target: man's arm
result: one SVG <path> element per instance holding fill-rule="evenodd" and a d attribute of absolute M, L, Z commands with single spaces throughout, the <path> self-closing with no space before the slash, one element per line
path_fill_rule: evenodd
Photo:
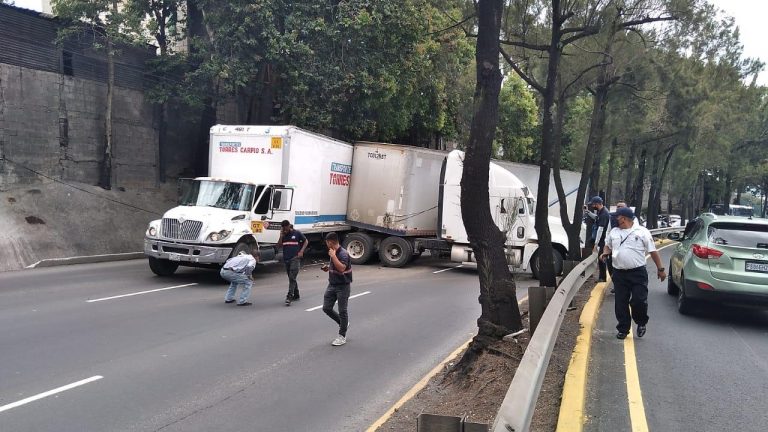
<path fill-rule="evenodd" d="M 663 281 L 666 279 L 666 273 L 661 260 L 660 254 L 656 251 L 651 251 L 650 255 L 655 264 L 657 268 L 657 275 L 660 280 Z"/>
<path fill-rule="evenodd" d="M 303 257 L 304 253 L 304 252 L 308 246 L 309 243 L 306 237 L 302 233 L 301 235 L 303 244 L 302 245 L 302 246 L 298 253 L 298 257 Z"/>

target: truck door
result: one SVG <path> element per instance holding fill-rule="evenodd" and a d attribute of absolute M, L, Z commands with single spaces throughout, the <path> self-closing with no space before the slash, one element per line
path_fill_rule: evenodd
<path fill-rule="evenodd" d="M 270 186 L 263 189 L 261 194 L 257 197 L 253 212 L 251 227 L 254 235 L 259 242 L 270 244 L 275 244 L 279 240 L 281 224 L 282 220 L 293 220 L 291 209 L 292 209 L 294 189 L 281 186 Z"/>

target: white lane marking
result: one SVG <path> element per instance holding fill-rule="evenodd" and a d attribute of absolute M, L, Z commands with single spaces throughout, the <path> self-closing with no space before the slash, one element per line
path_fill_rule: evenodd
<path fill-rule="evenodd" d="M 27 398 L 21 400 L 13 403 L 2 406 L 0 406 L 0 412 L 6 411 L 38 400 L 59 393 L 72 389 L 103 378 L 103 376 L 95 376 L 73 383 Z"/>
<path fill-rule="evenodd" d="M 455 269 L 463 267 L 463 264 L 457 266 L 445 269 L 433 272 L 433 274 L 436 274 L 444 272 Z"/>
<path fill-rule="evenodd" d="M 366 291 L 349 297 L 350 300 L 354 298 L 369 294 L 371 293 L 370 291 Z M 324 306 L 320 305 L 322 306 L 318 306 L 311 308 L 304 310 L 308 312 L 309 312 L 317 310 L 322 308 Z"/>
<path fill-rule="evenodd" d="M 662 246 L 656 249 L 657 252 L 669 247 L 677 245 L 677 242 L 671 244 Z M 646 257 L 646 261 L 647 261 L 651 259 L 651 255 L 649 253 Z M 669 270 L 668 268 L 667 270 Z"/>
<path fill-rule="evenodd" d="M 96 302 L 114 299 L 150 293 L 168 290 L 196 285 L 198 283 L 190 283 L 186 284 L 163 288 L 132 293 L 121 295 L 114 296 L 103 298 L 88 300 L 85 302 Z"/>

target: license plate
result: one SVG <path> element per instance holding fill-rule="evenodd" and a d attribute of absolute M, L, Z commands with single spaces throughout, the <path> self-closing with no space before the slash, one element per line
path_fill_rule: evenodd
<path fill-rule="evenodd" d="M 180 261 L 181 259 L 181 255 L 177 253 L 169 253 L 169 260 L 172 261 Z"/>
<path fill-rule="evenodd" d="M 745 270 L 749 272 L 753 272 L 768 273 L 768 262 L 763 262 L 747 261 L 745 265 Z"/>
<path fill-rule="evenodd" d="M 263 223 L 260 221 L 252 221 L 251 224 L 251 229 L 253 233 L 259 233 L 263 232 Z"/>

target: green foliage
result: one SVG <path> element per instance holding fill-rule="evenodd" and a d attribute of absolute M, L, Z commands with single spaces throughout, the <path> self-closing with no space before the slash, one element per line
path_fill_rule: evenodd
<path fill-rule="evenodd" d="M 499 122 L 494 143 L 495 153 L 501 159 L 525 163 L 535 163 L 538 157 L 538 149 L 534 147 L 539 131 L 538 107 L 536 102 L 535 95 L 517 75 L 509 75 L 503 85 L 499 98 Z"/>

